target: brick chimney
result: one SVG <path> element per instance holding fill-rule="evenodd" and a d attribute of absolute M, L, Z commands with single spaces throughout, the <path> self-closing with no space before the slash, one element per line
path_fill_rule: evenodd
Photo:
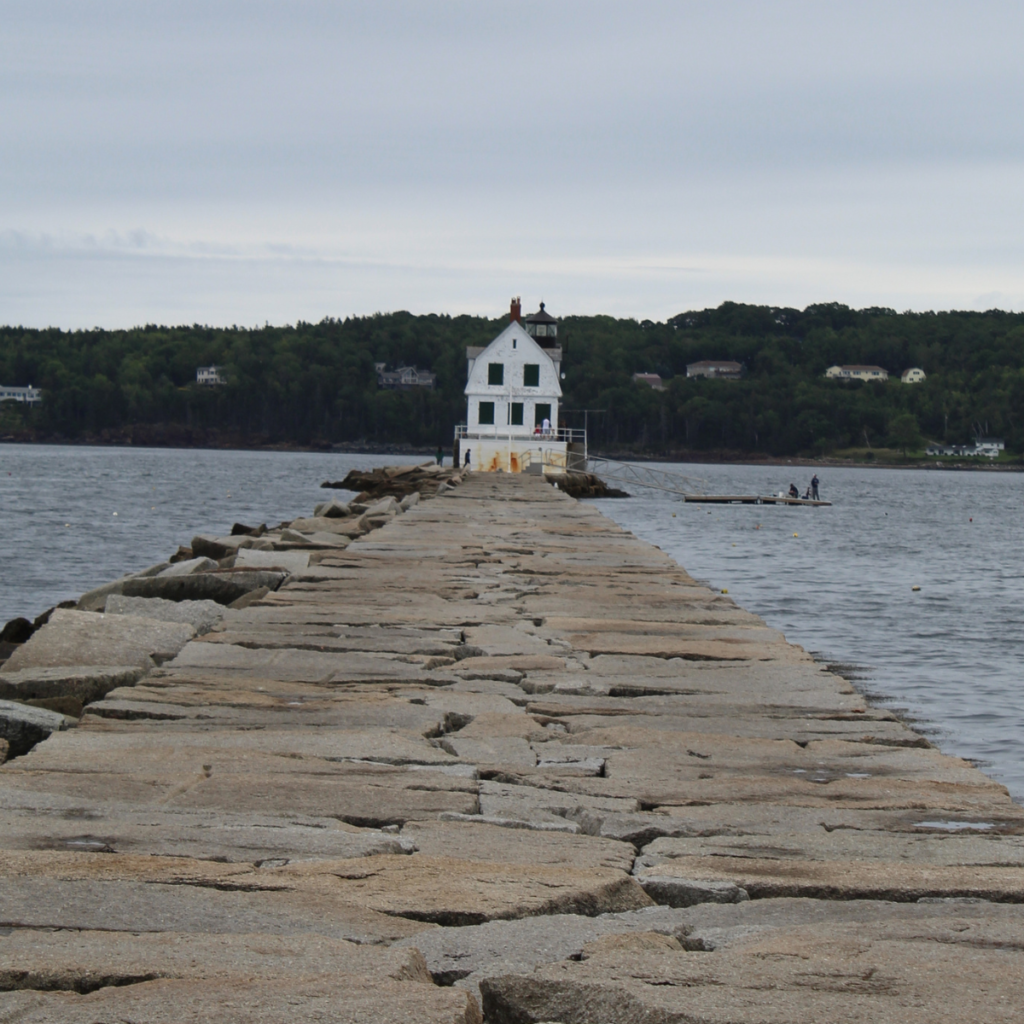
<path fill-rule="evenodd" d="M 519 296 L 512 298 L 510 306 L 510 321 L 522 324 L 521 323 L 521 300 Z"/>

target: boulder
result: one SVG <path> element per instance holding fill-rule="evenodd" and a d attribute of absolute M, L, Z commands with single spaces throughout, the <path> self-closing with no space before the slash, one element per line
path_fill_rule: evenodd
<path fill-rule="evenodd" d="M 176 602 L 158 598 L 131 597 L 122 595 L 109 595 L 104 610 L 108 614 L 133 615 L 170 622 L 188 623 L 194 627 L 197 634 L 205 634 L 215 628 L 224 619 L 224 610 L 222 606 L 213 601 L 208 600 Z"/>
<path fill-rule="evenodd" d="M 17 757 L 26 753 L 39 742 L 45 739 L 53 732 L 65 729 L 76 724 L 75 720 L 53 711 L 5 700 L 0 700 L 0 739 L 6 743 L 8 757 Z"/>
<path fill-rule="evenodd" d="M 162 598 L 172 601 L 197 600 L 210 600 L 226 606 L 251 591 L 264 587 L 276 590 L 287 577 L 288 573 L 263 570 L 238 569 L 218 572 L 206 572 L 177 577 L 158 577 L 150 579 L 130 579 L 123 583 L 121 592 L 128 596 L 156 598 Z"/>
<path fill-rule="evenodd" d="M 192 538 L 191 547 L 194 556 L 204 556 L 218 560 L 237 553 L 238 549 L 252 546 L 254 538 L 249 535 L 239 535 L 220 537 L 209 535 L 198 535 Z"/>
<path fill-rule="evenodd" d="M 171 560 L 155 564 L 139 572 L 127 575 L 98 587 L 82 595 L 75 606 L 78 610 L 89 611 L 102 611 L 105 605 L 106 598 L 111 594 L 121 594 L 124 583 L 128 580 L 139 578 L 148 578 L 156 575 L 168 568 L 176 561 L 173 557 Z M 72 607 L 69 603 L 59 607 Z"/>
<path fill-rule="evenodd" d="M 208 557 L 202 556 L 174 563 L 156 575 L 162 577 L 184 576 L 199 572 L 206 572 L 215 570 L 219 567 L 218 562 Z"/>
<path fill-rule="evenodd" d="M 336 499 L 332 499 L 331 501 L 318 504 L 314 510 L 314 517 L 341 518 L 350 516 L 352 513 L 348 503 L 341 502 Z"/>
<path fill-rule="evenodd" d="M 25 669 L 88 665 L 131 666 L 147 669 L 172 659 L 196 632 L 191 625 L 128 615 L 109 615 L 73 610 L 57 610 L 46 624 L 3 665 L 3 674 Z M 132 581 L 141 584 L 153 584 L 161 582 L 159 578 Z"/>
<path fill-rule="evenodd" d="M 420 502 L 420 495 L 418 491 L 413 493 L 405 496 L 399 504 L 403 511 L 407 510 Z"/>
<path fill-rule="evenodd" d="M 33 623 L 21 616 L 7 622 L 0 634 L 0 643 L 20 644 L 25 642 L 29 639 L 36 628 Z"/>
<path fill-rule="evenodd" d="M 246 535 L 256 537 L 260 536 L 267 531 L 267 527 L 265 523 L 257 527 L 250 527 L 238 522 L 234 523 L 230 532 L 232 536 L 244 536 Z"/>

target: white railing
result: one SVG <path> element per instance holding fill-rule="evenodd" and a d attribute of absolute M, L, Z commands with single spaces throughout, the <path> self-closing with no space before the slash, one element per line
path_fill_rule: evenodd
<path fill-rule="evenodd" d="M 455 426 L 455 439 L 487 439 L 521 441 L 540 440 L 582 444 L 586 444 L 586 430 L 570 428 L 556 428 L 545 431 L 538 430 L 531 432 L 525 432 L 522 427 L 503 427 L 499 425 L 479 425 L 472 428 L 464 424 Z"/>

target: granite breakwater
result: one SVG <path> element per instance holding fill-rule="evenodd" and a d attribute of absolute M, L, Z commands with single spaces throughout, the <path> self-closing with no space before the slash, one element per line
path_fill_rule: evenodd
<path fill-rule="evenodd" d="M 167 562 L 109 584 L 22 630 L 0 672 L 0 715 L 9 758 L 0 770 L 0 1018 L 22 1021 L 172 1020 L 525 1022 L 1006 1021 L 1018 1019 L 1024 945 L 1024 814 L 1001 786 L 928 742 L 726 597 L 694 582 L 674 561 L 537 477 L 471 473 L 422 492 L 352 503 L 330 502 L 277 529 L 238 525 L 232 536 L 196 538 Z"/>

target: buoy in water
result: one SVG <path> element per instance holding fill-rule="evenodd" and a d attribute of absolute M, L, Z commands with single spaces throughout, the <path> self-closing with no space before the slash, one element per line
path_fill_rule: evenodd
<path fill-rule="evenodd" d="M 721 591 L 722 594 L 728 594 L 728 590 L 727 588 L 723 588 Z"/>
<path fill-rule="evenodd" d="M 920 589 L 922 588 L 918 585 L 913 585 L 911 589 L 915 592 L 922 590 Z"/>
<path fill-rule="evenodd" d="M 798 533 L 793 533 L 792 537 L 796 538 L 798 537 Z"/>

